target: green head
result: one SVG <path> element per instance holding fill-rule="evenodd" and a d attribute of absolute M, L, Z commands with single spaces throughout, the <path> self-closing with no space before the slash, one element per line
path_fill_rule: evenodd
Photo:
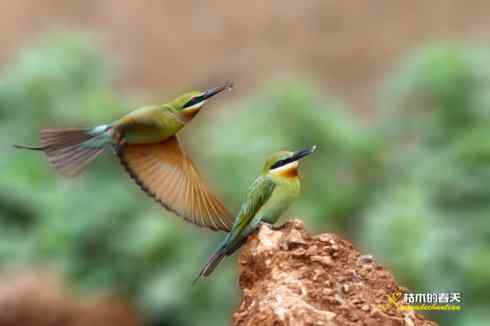
<path fill-rule="evenodd" d="M 299 164 L 299 160 L 309 155 L 315 151 L 316 145 L 310 148 L 301 150 L 295 152 L 289 151 L 283 151 L 277 152 L 269 156 L 264 165 L 262 172 L 264 174 L 272 173 L 293 172 L 297 171 Z"/>
<path fill-rule="evenodd" d="M 226 90 L 231 90 L 233 86 L 231 83 L 226 83 L 225 85 L 217 87 L 211 88 L 205 91 L 192 91 L 184 94 L 180 96 L 173 100 L 170 104 L 175 111 L 181 113 L 187 113 L 193 116 L 198 112 L 206 101 L 210 98 Z"/>

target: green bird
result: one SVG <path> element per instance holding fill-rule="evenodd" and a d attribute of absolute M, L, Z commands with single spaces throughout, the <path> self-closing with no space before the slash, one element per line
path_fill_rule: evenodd
<path fill-rule="evenodd" d="M 231 82 L 222 86 L 209 89 L 203 92 L 199 91 L 188 92 L 165 104 L 148 106 L 137 109 L 112 123 L 101 125 L 88 129 L 43 129 L 40 133 L 40 146 L 29 146 L 13 145 L 18 148 L 40 151 L 45 153 L 51 166 L 63 175 L 70 177 L 78 175 L 92 161 L 107 148 L 113 148 L 128 173 L 142 190 L 166 208 L 194 224 L 216 230 L 229 231 L 233 221 L 229 213 L 221 202 L 208 188 L 189 157 L 183 151 L 176 135 L 185 125 L 193 119 L 207 100 L 219 93 L 232 88 Z"/>
<path fill-rule="evenodd" d="M 242 204 L 239 212 L 230 231 L 220 246 L 210 258 L 197 277 L 194 281 L 194 283 L 198 281 L 201 276 L 207 277 L 211 274 L 224 257 L 231 255 L 244 244 L 248 236 L 256 230 L 257 230 L 261 223 L 265 223 L 273 225 L 299 195 L 300 191 L 300 180 L 298 171 L 299 165 L 299 160 L 315 151 L 316 146 L 295 152 L 287 151 L 282 151 L 272 154 L 266 161 L 260 174 L 251 185 L 246 200 Z"/>

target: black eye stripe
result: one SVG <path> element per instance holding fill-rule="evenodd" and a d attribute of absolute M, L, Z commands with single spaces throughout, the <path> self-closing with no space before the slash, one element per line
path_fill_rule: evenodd
<path fill-rule="evenodd" d="M 184 109 L 185 108 L 192 106 L 201 102 L 204 100 L 203 96 L 197 96 L 195 97 L 194 97 L 184 105 Z"/>
<path fill-rule="evenodd" d="M 291 158 L 285 158 L 287 159 L 280 160 L 273 164 L 270 169 L 274 169 L 288 164 L 297 160 L 293 157 L 289 157 Z"/>

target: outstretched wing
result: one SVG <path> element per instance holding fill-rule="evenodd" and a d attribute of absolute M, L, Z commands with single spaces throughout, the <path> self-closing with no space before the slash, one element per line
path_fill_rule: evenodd
<path fill-rule="evenodd" d="M 182 150 L 177 138 L 174 136 L 165 142 L 150 144 L 125 144 L 118 151 L 119 158 L 129 174 L 140 187 L 145 192 L 166 208 L 182 217 L 187 221 L 197 225 L 207 227 L 211 229 L 229 231 L 233 221 L 229 213 L 221 202 L 211 193 L 196 169 L 193 163 Z"/>

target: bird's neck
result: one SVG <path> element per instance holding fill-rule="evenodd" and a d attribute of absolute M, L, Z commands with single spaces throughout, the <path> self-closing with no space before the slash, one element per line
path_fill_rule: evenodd
<path fill-rule="evenodd" d="M 299 176 L 298 170 L 297 166 L 296 168 L 292 168 L 284 171 L 280 173 L 280 176 L 288 178 L 294 178 Z"/>

